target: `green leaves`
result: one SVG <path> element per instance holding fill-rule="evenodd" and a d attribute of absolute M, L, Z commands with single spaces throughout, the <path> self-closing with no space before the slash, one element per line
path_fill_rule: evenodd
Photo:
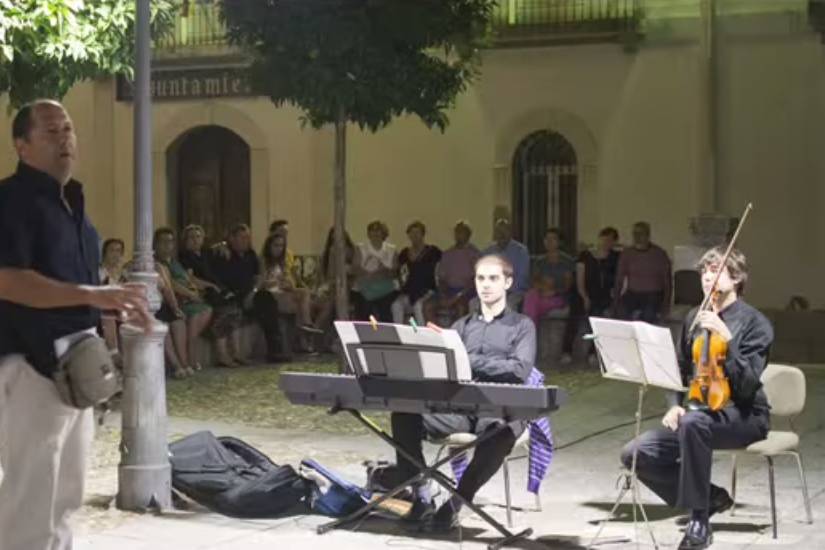
<path fill-rule="evenodd" d="M 9 93 L 11 107 L 39 97 L 62 98 L 76 82 L 118 73 L 132 74 L 135 0 L 0 0 L 0 93 Z M 177 4 L 171 0 L 152 0 L 153 18 L 153 30 L 157 35 L 170 29 Z"/>
<path fill-rule="evenodd" d="M 478 50 L 483 44 L 494 0 L 222 0 L 222 16 L 227 25 L 229 41 L 248 52 L 253 61 L 251 70 L 253 85 L 277 105 L 288 103 L 303 109 L 307 123 L 315 127 L 334 123 L 342 107 L 348 121 L 375 132 L 400 115 L 415 114 L 428 126 L 444 130 L 448 122 L 447 111 L 477 73 Z"/>

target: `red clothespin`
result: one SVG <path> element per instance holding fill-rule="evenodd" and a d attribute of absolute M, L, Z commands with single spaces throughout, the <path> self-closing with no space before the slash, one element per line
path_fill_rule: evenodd
<path fill-rule="evenodd" d="M 433 330 L 437 332 L 441 332 L 442 328 L 434 323 L 430 322 L 429 321 L 426 325 L 426 327 Z"/>

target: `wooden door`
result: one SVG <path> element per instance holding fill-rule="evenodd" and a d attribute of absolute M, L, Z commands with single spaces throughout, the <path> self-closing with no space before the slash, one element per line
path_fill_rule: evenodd
<path fill-rule="evenodd" d="M 250 164 L 249 147 L 239 136 L 224 128 L 217 126 L 207 126 L 191 130 L 184 138 L 178 150 L 178 212 L 179 230 L 190 224 L 198 224 L 204 227 L 209 242 L 222 240 L 231 226 L 237 223 L 250 223 Z"/>

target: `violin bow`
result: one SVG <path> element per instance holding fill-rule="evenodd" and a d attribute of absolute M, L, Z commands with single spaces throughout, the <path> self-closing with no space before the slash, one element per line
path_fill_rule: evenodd
<path fill-rule="evenodd" d="M 748 216 L 753 207 L 752 203 L 748 203 L 740 219 L 737 227 L 729 242 L 720 264 L 720 267 L 715 276 L 710 292 L 706 294 L 702 302 L 699 307 L 697 314 L 693 320 L 688 333 L 692 333 L 695 328 L 698 321 L 698 313 L 708 309 L 717 285 L 723 271 L 727 264 L 727 261 L 734 247 L 735 243 Z"/>

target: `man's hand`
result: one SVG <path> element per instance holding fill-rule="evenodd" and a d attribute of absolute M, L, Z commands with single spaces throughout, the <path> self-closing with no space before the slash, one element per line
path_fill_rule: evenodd
<path fill-rule="evenodd" d="M 667 412 L 662 419 L 662 424 L 666 427 L 672 431 L 676 431 L 678 428 L 679 422 L 681 418 L 686 413 L 685 409 L 680 406 L 672 406 Z"/>
<path fill-rule="evenodd" d="M 145 285 L 141 283 L 126 283 L 122 285 L 112 285 L 93 287 L 85 287 L 88 293 L 88 305 L 103 310 L 114 310 L 120 312 L 122 317 L 128 322 L 136 324 L 146 331 L 151 330 L 153 319 L 149 311 Z"/>
<path fill-rule="evenodd" d="M 212 245 L 211 250 L 216 254 L 226 260 L 230 260 L 231 254 L 230 249 L 226 241 L 222 241 Z"/>
<path fill-rule="evenodd" d="M 718 315 L 712 311 L 707 310 L 700 312 L 697 316 L 698 324 L 701 328 L 710 330 L 718 334 L 726 343 L 732 339 L 732 334 L 726 325 Z"/>

